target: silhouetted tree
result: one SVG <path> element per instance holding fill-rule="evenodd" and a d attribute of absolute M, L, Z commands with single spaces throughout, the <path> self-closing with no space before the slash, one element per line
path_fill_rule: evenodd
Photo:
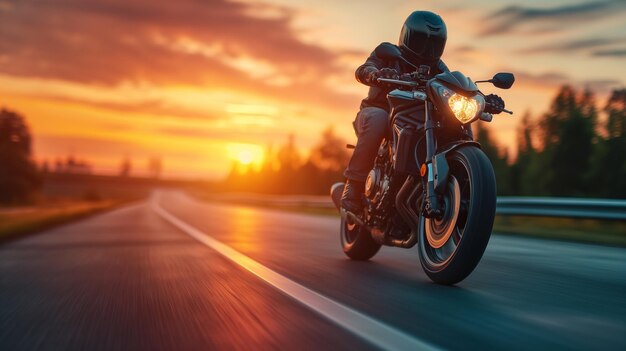
<path fill-rule="evenodd" d="M 517 158 L 511 167 L 512 193 L 516 195 L 529 195 L 536 192 L 535 180 L 541 176 L 541 172 L 536 165 L 537 153 L 533 143 L 534 129 L 530 119 L 530 115 L 527 111 L 522 118 L 517 131 L 517 147 L 518 153 Z"/>
<path fill-rule="evenodd" d="M 543 191 L 548 195 L 557 196 L 564 196 L 583 195 L 587 190 L 586 176 L 590 163 L 593 148 L 592 143 L 595 138 L 595 129 L 594 122 L 596 118 L 596 113 L 593 107 L 593 98 L 590 93 L 585 93 L 579 98 L 574 89 L 565 85 L 559 92 L 552 105 L 550 110 L 545 116 L 541 123 L 544 139 L 544 148 L 540 162 L 544 172 L 545 179 Z"/>
<path fill-rule="evenodd" d="M 157 157 L 153 157 L 148 160 L 148 167 L 149 173 L 151 177 L 157 179 L 160 177 L 162 170 L 162 162 L 161 158 Z"/>
<path fill-rule="evenodd" d="M 60 173 L 73 174 L 91 174 L 91 166 L 86 161 L 77 159 L 71 155 L 66 158 L 65 164 L 61 163 L 61 166 L 58 172 Z"/>
<path fill-rule="evenodd" d="M 280 148 L 277 155 L 277 160 L 279 164 L 279 169 L 287 171 L 292 171 L 296 169 L 300 164 L 300 155 L 295 145 L 295 138 L 294 134 L 290 134 L 287 139 L 287 143 Z"/>
<path fill-rule="evenodd" d="M 350 155 L 345 147 L 345 140 L 335 135 L 332 127 L 329 127 L 323 131 L 320 141 L 312 148 L 310 159 L 313 164 L 321 170 L 339 171 L 344 169 L 350 157 Z"/>
<path fill-rule="evenodd" d="M 120 165 L 120 173 L 119 173 L 121 177 L 129 177 L 132 169 L 132 163 L 130 157 L 127 157 L 123 159 Z"/>
<path fill-rule="evenodd" d="M 32 140 L 30 132 L 23 117 L 17 113 L 3 108 L 0 111 L 0 203 L 9 204 L 19 204 L 26 203 L 32 200 L 34 194 L 40 185 L 40 178 L 38 174 L 36 165 L 31 158 L 32 146 Z"/>
<path fill-rule="evenodd" d="M 609 139 L 618 138 L 626 138 L 626 89 L 621 89 L 619 90 L 614 90 L 605 107 L 604 110 L 608 115 L 606 125 L 606 129 Z"/>
<path fill-rule="evenodd" d="M 302 193 L 298 183 L 297 173 L 298 169 L 301 165 L 301 156 L 295 144 L 295 134 L 290 134 L 287 138 L 287 142 L 281 147 L 279 149 L 276 156 L 276 160 L 279 168 L 275 175 L 276 187 L 274 192 L 281 194 L 290 193 L 288 194 L 298 193 Z"/>
<path fill-rule="evenodd" d="M 626 89 L 614 90 L 605 107 L 604 110 L 607 115 L 607 119 L 604 127 L 607 137 L 606 139 L 601 139 L 595 146 L 594 153 L 590 167 L 591 171 L 590 179 L 593 196 L 612 198 L 626 198 Z"/>
<path fill-rule="evenodd" d="M 540 150 L 532 165 L 534 172 L 529 173 L 530 177 L 525 179 L 531 183 L 534 188 L 531 194 L 536 195 L 546 196 L 551 194 L 550 187 L 556 177 L 551 164 L 553 157 L 555 145 L 559 144 L 560 132 L 564 122 L 575 109 L 575 92 L 570 86 L 563 86 L 555 98 L 552 102 L 549 112 L 545 113 L 540 119 L 536 129 L 538 136 Z"/>
<path fill-rule="evenodd" d="M 510 169 L 508 165 L 508 155 L 506 151 L 500 152 L 499 148 L 491 136 L 485 124 L 477 124 L 475 127 L 476 140 L 481 144 L 482 149 L 492 162 L 497 181 L 497 190 L 499 195 L 510 195 L 512 191 L 511 188 L 512 181 L 511 176 Z"/>
<path fill-rule="evenodd" d="M 50 172 L 50 167 L 48 161 L 49 160 L 44 160 L 41 165 L 41 172 L 42 174 L 46 174 Z"/>
<path fill-rule="evenodd" d="M 62 173 L 64 168 L 63 163 L 63 161 L 59 158 L 57 157 L 54 162 L 54 172 L 57 173 Z"/>

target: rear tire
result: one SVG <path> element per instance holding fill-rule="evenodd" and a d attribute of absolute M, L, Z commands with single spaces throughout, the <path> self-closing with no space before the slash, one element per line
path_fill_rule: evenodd
<path fill-rule="evenodd" d="M 421 218 L 419 229 L 419 249 L 421 265 L 430 279 L 439 284 L 451 285 L 462 281 L 474 270 L 481 258 L 488 243 L 492 230 L 496 206 L 496 183 L 493 168 L 487 156 L 479 148 L 470 146 L 461 148 L 450 153 L 447 157 L 450 168 L 450 182 L 445 196 L 447 211 L 456 206 L 458 210 L 456 214 L 448 212 L 449 216 L 439 221 Z M 450 224 L 446 223 L 448 219 Z"/>
<path fill-rule="evenodd" d="M 344 252 L 350 259 L 355 260 L 364 261 L 368 260 L 378 252 L 381 246 L 374 241 L 369 232 L 357 224 L 352 224 L 349 219 L 347 219 L 345 215 L 342 215 L 340 232 L 341 244 Z"/>

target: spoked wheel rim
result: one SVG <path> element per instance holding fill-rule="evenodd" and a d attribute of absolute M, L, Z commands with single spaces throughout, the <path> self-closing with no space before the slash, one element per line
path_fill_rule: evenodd
<path fill-rule="evenodd" d="M 467 222 L 471 192 L 469 177 L 469 171 L 463 163 L 456 159 L 449 160 L 450 170 L 450 176 L 445 195 L 442 199 L 445 205 L 443 216 L 439 219 L 435 219 L 425 218 L 422 226 L 424 241 L 424 258 L 433 266 L 442 266 L 447 264 L 454 256 L 458 248 L 463 236 Z"/>

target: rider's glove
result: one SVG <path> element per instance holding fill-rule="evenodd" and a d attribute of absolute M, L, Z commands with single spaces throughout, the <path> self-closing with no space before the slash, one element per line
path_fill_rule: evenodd
<path fill-rule="evenodd" d="M 383 69 L 373 71 L 369 74 L 368 79 L 368 83 L 378 86 L 384 87 L 388 87 L 390 84 L 383 82 L 378 82 L 377 79 L 380 78 L 394 79 L 398 79 L 399 75 L 398 71 L 394 69 L 388 68 L 381 68 Z"/>
<path fill-rule="evenodd" d="M 492 94 L 488 94 L 490 95 L 485 96 L 486 106 L 484 111 L 488 113 L 494 114 L 498 114 L 502 112 L 505 107 L 505 104 L 502 98 L 501 99 L 498 95 Z"/>

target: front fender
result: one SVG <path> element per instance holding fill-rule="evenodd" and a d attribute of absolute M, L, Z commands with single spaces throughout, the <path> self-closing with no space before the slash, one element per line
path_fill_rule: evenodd
<path fill-rule="evenodd" d="M 447 154 L 462 147 L 468 147 L 472 146 L 482 148 L 478 142 L 469 140 L 459 140 L 454 142 L 453 142 L 446 145 L 434 155 L 432 163 L 433 163 L 433 172 L 435 192 L 439 194 L 443 193 L 448 182 L 449 170 L 447 159 Z"/>

